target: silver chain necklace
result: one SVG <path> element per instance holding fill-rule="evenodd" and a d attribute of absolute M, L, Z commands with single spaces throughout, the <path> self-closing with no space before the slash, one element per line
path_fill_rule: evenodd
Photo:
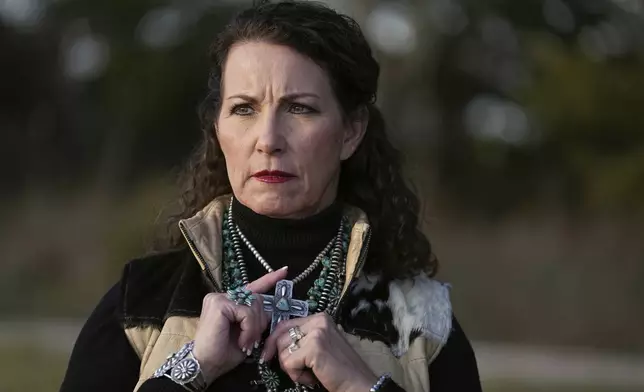
<path fill-rule="evenodd" d="M 292 280 L 294 284 L 302 281 L 316 269 L 328 253 L 330 260 L 330 266 L 317 309 L 323 310 L 332 315 L 336 312 L 337 300 L 333 293 L 341 289 L 342 281 L 338 279 L 344 276 L 346 272 L 343 260 L 343 231 L 345 224 L 345 220 L 343 216 L 337 233 L 315 259 L 311 265 L 305 269 L 302 273 Z M 248 277 L 239 242 L 243 242 L 267 271 L 272 273 L 273 269 L 244 235 L 236 224 L 234 224 L 232 210 L 233 201 L 232 196 L 225 225 L 233 237 L 233 248 L 243 283 L 248 284 Z M 270 369 L 266 363 L 262 364 L 257 363 L 261 380 L 251 381 L 251 385 L 264 385 L 268 392 L 277 392 L 279 388 L 278 375 Z M 312 390 L 307 386 L 295 382 L 294 388 L 285 388 L 282 392 L 304 392 Z"/>
<path fill-rule="evenodd" d="M 335 237 L 333 237 L 321 252 L 316 257 L 312 263 L 304 271 L 294 278 L 292 280 L 295 285 L 305 279 L 309 275 L 318 267 L 325 256 L 328 253 L 335 242 Z M 273 272 L 274 270 L 246 237 L 238 226 L 235 226 L 237 232 L 241 239 L 263 267 L 269 272 Z M 342 225 L 338 231 L 338 235 L 341 235 Z"/>
<path fill-rule="evenodd" d="M 332 246 L 336 243 L 338 238 L 342 237 L 343 224 L 342 219 L 337 234 L 329 242 L 321 252 L 316 257 L 312 263 L 304 271 L 294 278 L 292 280 L 295 285 L 307 277 L 319 266 L 326 254 L 330 251 Z M 242 241 L 244 243 L 259 262 L 266 270 L 268 272 L 274 272 L 274 270 L 242 232 L 238 225 L 233 223 L 232 202 L 232 198 L 231 200 L 228 218 L 230 227 L 234 228 L 234 229 Z"/>

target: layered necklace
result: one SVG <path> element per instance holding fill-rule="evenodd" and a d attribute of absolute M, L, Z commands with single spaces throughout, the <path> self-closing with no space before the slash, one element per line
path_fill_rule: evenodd
<path fill-rule="evenodd" d="M 309 309 L 309 314 L 323 311 L 334 315 L 343 285 L 346 272 L 346 265 L 345 261 L 349 242 L 349 226 L 345 217 L 342 217 L 337 233 L 306 269 L 291 281 L 295 284 L 300 283 L 315 271 L 321 265 L 320 273 L 307 293 Z M 224 216 L 222 232 L 223 236 L 223 274 L 222 279 L 225 290 L 237 288 L 248 284 L 249 280 L 245 263 L 241 249 L 242 243 L 247 247 L 268 273 L 274 270 L 246 237 L 238 226 L 234 223 L 232 207 L 233 203 L 231 198 L 230 207 Z M 257 362 L 260 380 L 252 381 L 251 385 L 263 385 L 268 392 L 299 392 L 306 391 L 307 387 L 297 383 L 291 388 L 281 389 L 278 373 L 269 367 L 267 363 L 259 364 L 258 360 L 263 346 L 263 342 L 258 348 L 254 349 L 252 354 L 253 360 Z"/>

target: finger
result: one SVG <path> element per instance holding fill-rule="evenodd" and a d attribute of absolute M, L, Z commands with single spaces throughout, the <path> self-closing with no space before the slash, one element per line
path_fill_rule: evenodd
<path fill-rule="evenodd" d="M 275 353 L 279 353 L 285 342 L 289 342 L 283 338 L 285 334 L 290 340 L 289 330 L 294 327 L 299 327 L 301 333 L 305 336 L 315 331 L 325 333 L 332 332 L 337 332 L 337 326 L 328 314 L 322 312 L 307 317 L 287 320 L 278 324 L 276 328 L 271 334 L 264 347 L 264 358 L 267 360 L 271 359 Z M 291 344 L 288 343 L 286 347 Z"/>
<path fill-rule="evenodd" d="M 312 354 L 312 347 L 310 343 L 309 345 L 304 337 L 298 344 L 300 348 L 290 353 L 287 347 L 280 351 L 279 358 L 280 366 L 291 379 L 295 382 L 312 386 L 317 383 L 317 379 L 314 374 L 310 369 L 308 357 Z"/>
<path fill-rule="evenodd" d="M 256 301 L 253 301 L 253 303 L 250 307 L 245 305 L 233 305 L 233 313 L 234 319 L 233 321 L 239 325 L 239 335 L 237 339 L 240 349 L 249 355 L 252 350 L 254 343 L 260 339 L 263 330 L 262 325 L 262 316 L 263 310 L 258 307 L 252 308 Z"/>
<path fill-rule="evenodd" d="M 286 349 L 293 343 L 294 343 L 293 339 L 290 337 L 290 333 L 286 332 L 286 333 L 281 334 L 276 340 L 275 348 L 278 353 L 285 349 Z"/>
<path fill-rule="evenodd" d="M 278 324 L 277 325 L 272 333 L 273 334 L 282 334 L 289 331 L 292 328 L 298 326 L 303 333 L 308 333 L 312 326 L 311 321 L 315 324 L 319 322 L 321 317 L 324 313 L 317 313 L 319 314 L 310 315 L 306 317 L 294 318 L 283 321 Z"/>
<path fill-rule="evenodd" d="M 264 332 L 268 326 L 269 322 L 269 314 L 264 311 L 261 295 L 256 294 L 257 298 L 252 303 L 250 307 L 253 317 L 252 319 L 253 327 L 250 327 L 248 333 L 240 334 L 239 339 L 240 347 L 252 351 L 253 347 L 258 348 Z"/>
<path fill-rule="evenodd" d="M 295 342 L 290 333 L 291 328 L 290 328 L 279 335 L 276 339 L 276 343 L 275 346 L 278 353 L 288 348 L 291 344 Z M 312 322 L 308 322 L 299 327 L 298 328 L 300 333 L 302 337 L 296 342 L 301 342 L 304 337 L 311 331 Z"/>
<path fill-rule="evenodd" d="M 268 291 L 274 287 L 278 281 L 286 278 L 288 266 L 287 266 L 280 269 L 267 274 L 252 282 L 247 285 L 247 289 L 259 293 L 264 293 Z"/>
<path fill-rule="evenodd" d="M 267 339 L 265 342 L 262 354 L 260 358 L 267 361 L 273 358 L 276 353 L 279 353 L 279 348 L 283 347 L 283 342 L 287 342 L 287 347 L 290 342 L 289 329 L 298 326 L 303 334 L 307 334 L 309 330 L 308 325 L 316 316 L 307 316 L 309 317 L 290 319 L 279 323 L 275 329 Z"/>
<path fill-rule="evenodd" d="M 269 326 L 273 314 L 264 310 L 263 298 L 261 294 L 256 294 L 257 297 L 252 306 L 255 312 L 256 311 L 258 315 L 258 329 L 257 344 L 258 346 L 265 331 Z"/>
<path fill-rule="evenodd" d="M 258 347 L 264 333 L 270 322 L 270 315 L 266 311 L 265 313 L 261 295 L 253 293 L 257 296 L 255 299 L 247 309 L 250 309 L 250 314 L 246 324 L 242 327 L 240 321 L 240 328 L 241 332 L 239 337 L 239 341 L 243 348 L 245 348 L 251 352 L 253 347 Z"/>

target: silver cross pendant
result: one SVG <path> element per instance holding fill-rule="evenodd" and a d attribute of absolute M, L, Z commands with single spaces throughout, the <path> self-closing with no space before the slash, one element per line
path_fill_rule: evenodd
<path fill-rule="evenodd" d="M 271 332 L 272 333 L 278 323 L 288 319 L 292 316 L 299 317 L 304 317 L 308 315 L 308 302 L 291 298 L 294 284 L 291 280 L 281 280 L 277 282 L 274 296 L 268 295 L 262 295 L 264 311 L 272 313 Z"/>

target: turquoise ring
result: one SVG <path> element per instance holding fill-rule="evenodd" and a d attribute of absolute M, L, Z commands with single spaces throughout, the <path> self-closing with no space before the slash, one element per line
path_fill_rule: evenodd
<path fill-rule="evenodd" d="M 237 288 L 228 290 L 227 293 L 227 298 L 232 301 L 239 305 L 251 306 L 256 297 L 250 290 L 246 289 L 246 286 L 242 286 Z"/>

